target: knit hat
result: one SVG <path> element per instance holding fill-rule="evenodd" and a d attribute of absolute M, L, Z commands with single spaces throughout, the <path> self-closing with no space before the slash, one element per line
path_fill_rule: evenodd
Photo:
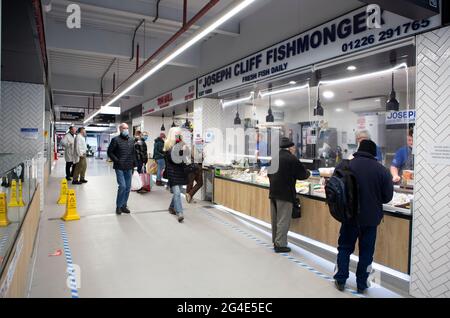
<path fill-rule="evenodd" d="M 286 137 L 282 137 L 280 144 L 280 148 L 284 149 L 285 148 L 289 148 L 295 145 L 290 139 Z"/>
<path fill-rule="evenodd" d="M 362 140 L 359 147 L 358 151 L 368 153 L 376 157 L 377 153 L 377 147 L 375 143 L 373 141 L 369 140 Z"/>

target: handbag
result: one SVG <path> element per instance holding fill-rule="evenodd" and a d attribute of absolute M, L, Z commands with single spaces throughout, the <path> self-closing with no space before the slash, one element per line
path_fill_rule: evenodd
<path fill-rule="evenodd" d="M 292 214 L 292 218 L 295 219 L 301 218 L 301 209 L 300 200 L 297 198 L 296 198 L 294 203 L 293 204 Z"/>
<path fill-rule="evenodd" d="M 149 159 L 147 165 L 147 172 L 152 175 L 157 174 L 158 165 L 156 161 L 153 159 Z"/>
<path fill-rule="evenodd" d="M 195 173 L 199 168 L 199 166 L 195 163 L 190 163 L 192 164 L 185 165 L 184 170 L 185 174 L 190 175 L 188 174 Z"/>

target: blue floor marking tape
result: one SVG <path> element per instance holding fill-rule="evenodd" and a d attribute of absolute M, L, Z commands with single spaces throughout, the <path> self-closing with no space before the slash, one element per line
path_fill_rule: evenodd
<path fill-rule="evenodd" d="M 238 227 L 227 222 L 221 219 L 214 215 L 206 209 L 202 209 L 206 215 L 213 219 L 217 222 L 221 224 L 231 228 L 237 232 L 255 241 L 258 245 L 263 246 L 273 251 L 273 245 L 263 241 L 252 234 L 244 231 Z M 334 282 L 334 278 L 333 278 L 326 274 L 320 272 L 308 265 L 293 257 L 289 254 L 285 253 L 281 253 L 280 255 L 284 257 L 290 261 L 308 270 L 316 275 L 321 278 L 326 280 L 330 282 Z M 357 292 L 357 291 L 346 287 L 345 291 L 353 295 L 361 298 L 365 298 L 366 296 Z"/>
<path fill-rule="evenodd" d="M 67 265 L 67 271 L 69 275 L 69 277 L 71 293 L 72 298 L 79 298 L 78 290 L 77 288 L 75 275 L 75 271 L 73 265 L 72 257 L 67 235 L 67 233 L 65 229 L 65 225 L 62 221 L 59 226 L 60 226 L 60 231 L 63 242 L 64 253 Z"/>

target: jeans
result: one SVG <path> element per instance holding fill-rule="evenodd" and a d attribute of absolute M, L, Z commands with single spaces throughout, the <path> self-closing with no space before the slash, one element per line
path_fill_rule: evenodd
<path fill-rule="evenodd" d="M 371 271 L 371 266 L 375 249 L 377 230 L 377 226 L 363 226 L 359 227 L 351 224 L 342 224 L 339 237 L 338 244 L 337 269 L 334 279 L 339 283 L 345 283 L 349 276 L 349 270 L 350 256 L 354 251 L 356 242 L 359 238 L 359 260 L 356 275 L 358 289 L 365 289 L 369 287 L 367 280 Z"/>
<path fill-rule="evenodd" d="M 116 171 L 115 169 L 118 186 L 118 190 L 116 202 L 116 207 L 119 208 L 126 207 L 127 205 L 129 195 L 131 188 L 131 183 L 133 170 L 121 170 L 117 169 Z"/>
<path fill-rule="evenodd" d="M 182 214 L 183 212 L 181 200 L 181 186 L 177 185 L 178 186 L 173 186 L 171 187 L 171 191 L 173 194 L 173 196 L 170 204 L 170 208 L 173 208 L 177 214 Z"/>
<path fill-rule="evenodd" d="M 155 160 L 157 161 L 157 181 L 161 181 L 162 175 L 162 171 L 164 170 L 165 166 L 165 160 L 163 159 L 159 159 Z"/>

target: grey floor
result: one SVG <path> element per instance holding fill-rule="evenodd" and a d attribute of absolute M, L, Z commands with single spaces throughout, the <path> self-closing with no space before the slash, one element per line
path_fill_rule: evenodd
<path fill-rule="evenodd" d="M 323 260 L 295 247 L 290 259 L 285 256 L 276 254 L 266 245 L 271 242 L 268 235 L 242 222 L 230 214 L 213 208 L 206 202 L 189 205 L 183 202 L 185 209 L 185 221 L 182 225 L 166 211 L 170 200 L 170 193 L 163 188 L 154 187 L 152 193 L 143 194 L 131 193 L 129 205 L 134 214 L 115 216 L 115 196 L 117 187 L 113 171 L 106 161 L 90 159 L 88 163 L 88 184 L 76 187 L 77 192 L 78 210 L 82 220 L 65 223 L 73 263 L 80 267 L 79 297 L 246 297 L 359 297 L 352 293 L 354 278 L 349 280 L 349 290 L 341 293 L 335 289 L 333 283 L 322 276 L 332 276 L 332 265 Z M 65 256 L 48 256 L 59 249 L 64 251 L 59 218 L 64 214 L 64 207 L 56 205 L 59 192 L 59 182 L 64 175 L 64 162 L 61 158 L 54 167 L 46 194 L 45 211 L 42 215 L 29 292 L 29 297 L 51 297 L 66 298 L 71 297 L 71 292 L 66 283 L 67 276 Z M 398 297 L 400 296 L 379 286 L 370 290 L 366 297 Z"/>

